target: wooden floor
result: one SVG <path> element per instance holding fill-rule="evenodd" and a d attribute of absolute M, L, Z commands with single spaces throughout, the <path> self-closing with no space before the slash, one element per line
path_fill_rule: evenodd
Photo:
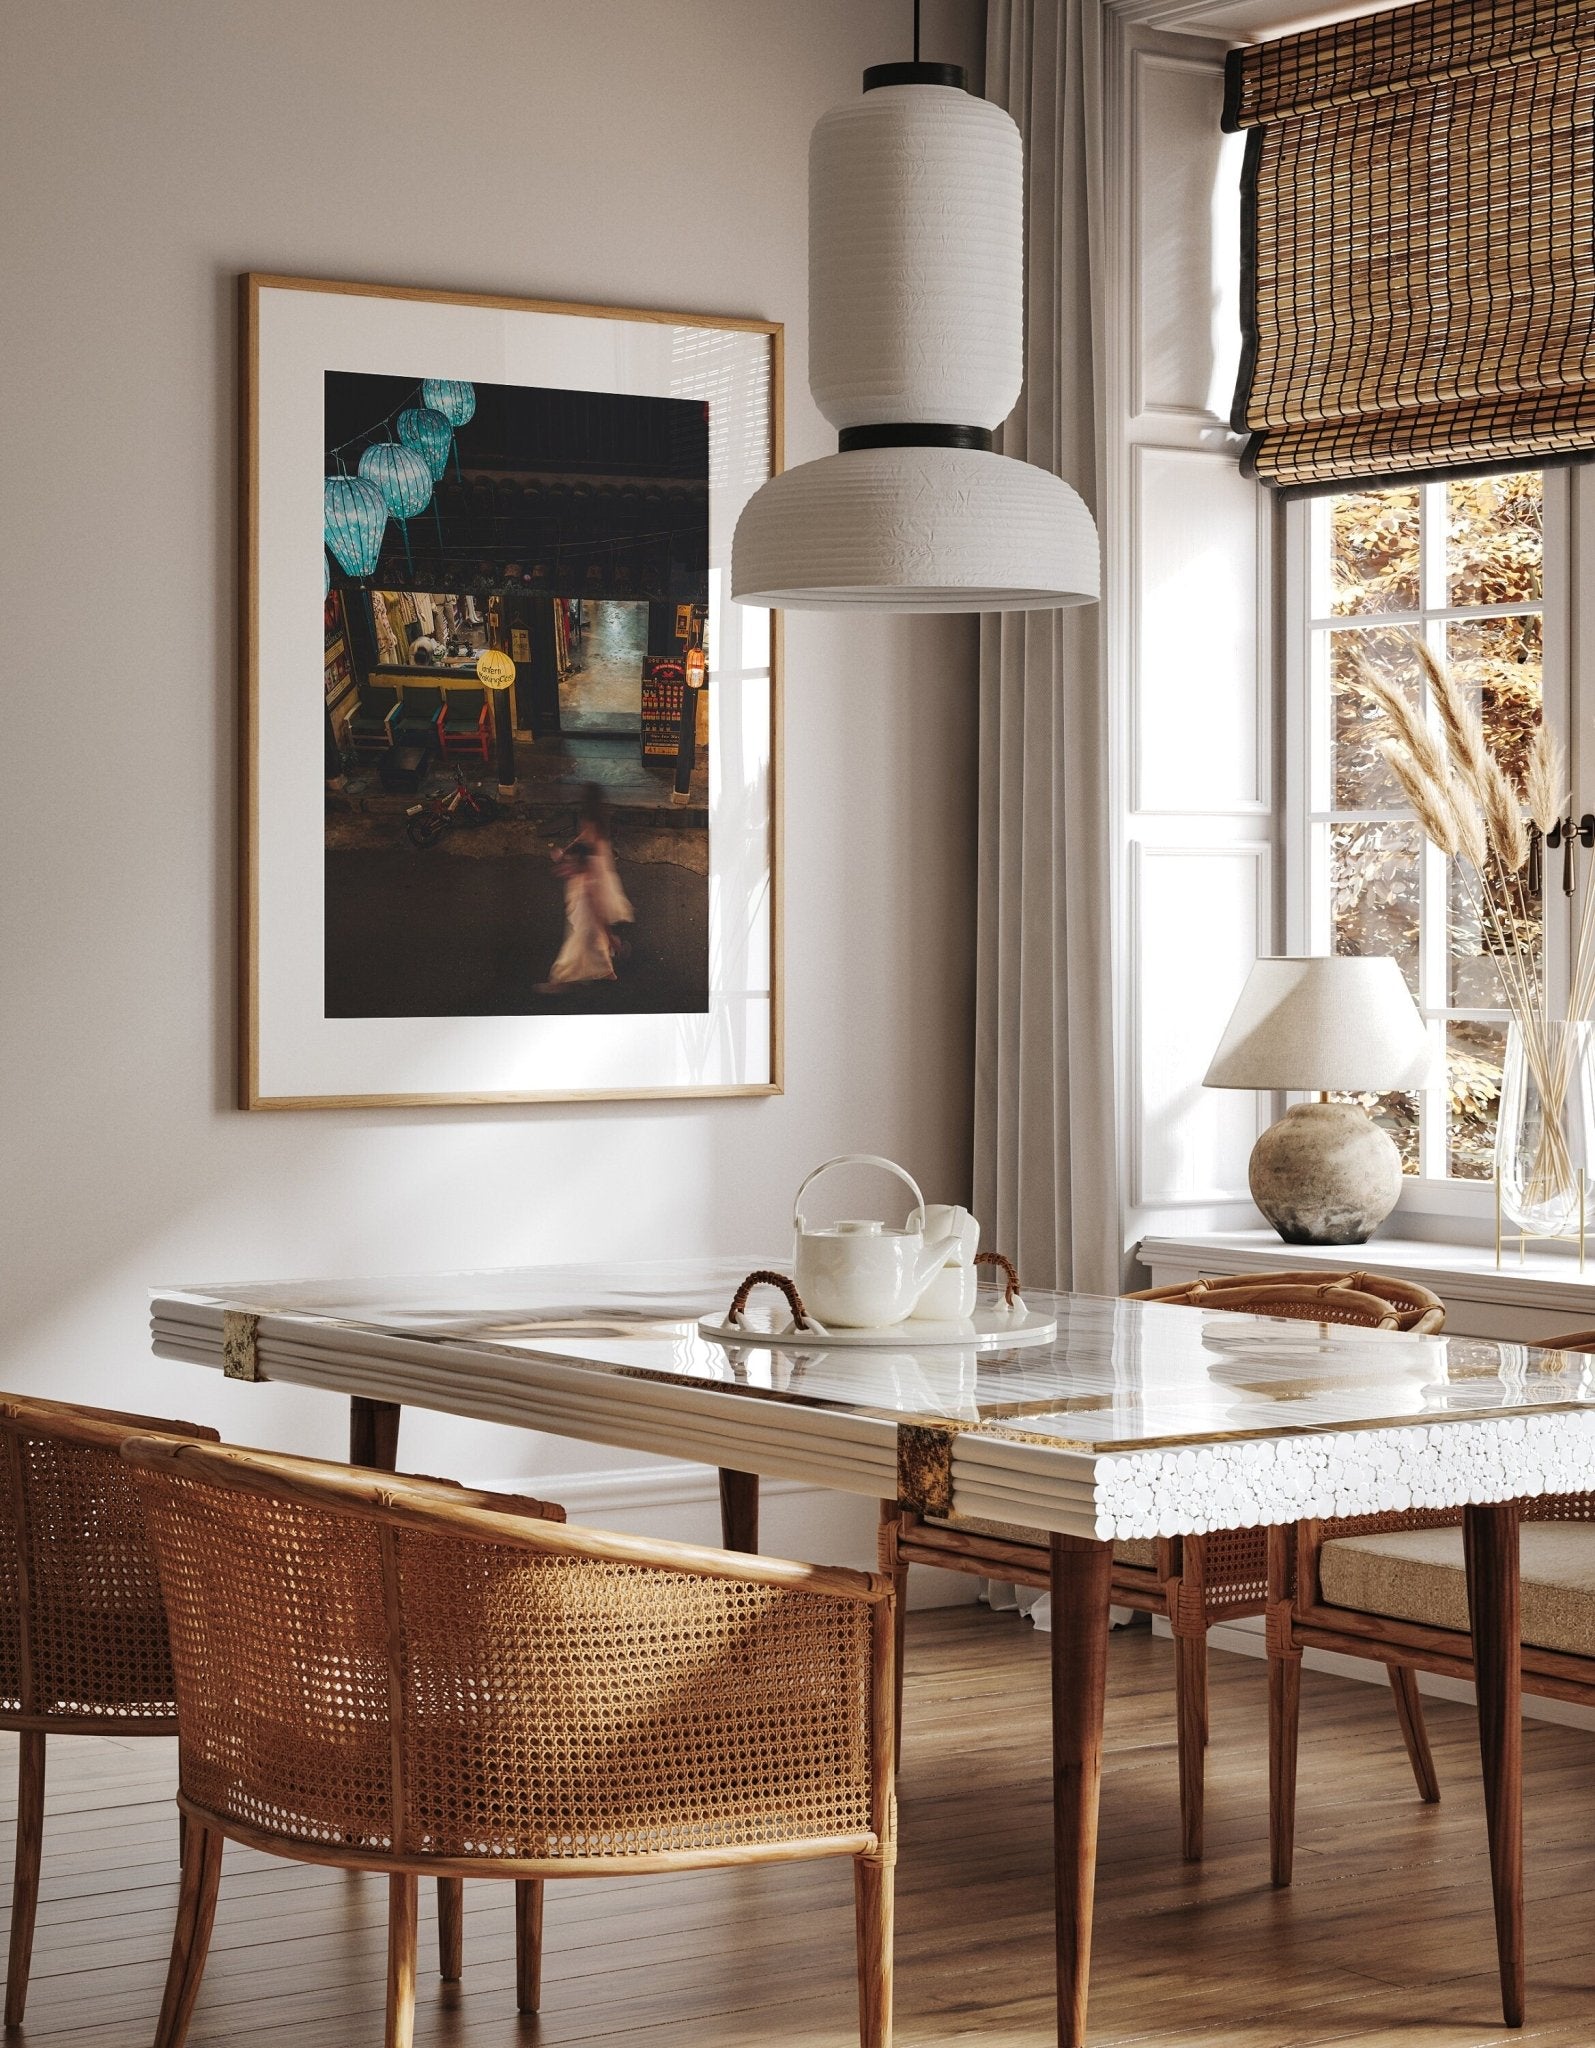
<path fill-rule="evenodd" d="M 1590 2048 L 1595 2030 L 1595 1737 L 1532 1721 L 1526 1732 L 1529 2021 L 1517 2036 L 1499 2026 L 1472 1710 L 1436 1702 L 1429 1717 L 1445 1800 L 1432 1810 L 1417 1804 L 1385 1692 L 1309 1672 L 1305 1684 L 1297 1885 L 1286 1895 L 1267 1886 L 1263 1665 L 1215 1653 L 1207 1863 L 1190 1869 L 1177 1862 L 1171 1646 L 1140 1629 L 1115 1636 L 1111 1663 L 1091 2040 L 1172 2048 L 1306 2048 L 1306 2044 L 1463 2048 L 1512 2040 Z M 417 2024 L 419 2048 L 629 2047 L 634 2048 L 845 2048 L 854 2040 L 850 1871 L 844 1863 L 549 1887 L 543 2015 L 515 2018 L 509 1885 L 468 1884 L 464 1984 L 423 1977 Z M 912 1617 L 901 1804 L 897 1969 L 900 2048 L 976 2040 L 1042 2048 L 1053 2040 L 1046 1642 L 1012 1617 L 958 1608 Z M 177 1888 L 168 1742 L 52 1739 L 42 1908 L 25 2040 L 58 2048 L 134 2048 L 151 2040 Z M 212 1957 L 190 2038 L 192 2048 L 377 2048 L 382 2032 L 385 1888 L 381 1882 L 287 1863 L 228 1847 Z M 9 1867 L 16 1738 L 0 1737 L 7 1831 L 0 1848 Z M 428 1898 L 422 1954 L 436 1966 Z"/>

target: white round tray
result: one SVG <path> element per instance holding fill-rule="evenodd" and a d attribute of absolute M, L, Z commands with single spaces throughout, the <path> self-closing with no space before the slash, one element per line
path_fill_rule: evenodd
<path fill-rule="evenodd" d="M 911 1319 L 883 1328 L 794 1329 L 789 1322 L 781 1329 L 759 1328 L 756 1323 L 731 1324 L 722 1316 L 705 1316 L 696 1323 L 700 1334 L 720 1344 L 820 1351 L 847 1348 L 875 1348 L 912 1351 L 933 1347 L 957 1347 L 982 1352 L 1049 1342 L 1057 1336 L 1057 1316 L 1023 1307 L 1013 1315 L 996 1305 L 978 1307 L 969 1319 L 953 1323 Z"/>

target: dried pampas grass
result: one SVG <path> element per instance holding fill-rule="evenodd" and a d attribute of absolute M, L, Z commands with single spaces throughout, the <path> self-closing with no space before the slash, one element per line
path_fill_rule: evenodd
<path fill-rule="evenodd" d="M 1509 873 L 1516 874 L 1527 863 L 1529 847 L 1521 810 L 1521 799 L 1494 758 L 1487 758 L 1482 775 L 1478 779 L 1478 792 L 1491 846 L 1497 858 Z"/>
<path fill-rule="evenodd" d="M 1411 636 L 1421 668 L 1427 679 L 1457 772 L 1481 790 L 1493 764 L 1481 718 L 1453 678 L 1422 639 L 1415 635 Z"/>
<path fill-rule="evenodd" d="M 1548 833 L 1562 818 L 1569 802 L 1568 766 L 1565 749 L 1542 715 L 1527 762 L 1525 781 L 1525 799 L 1530 817 L 1542 834 Z"/>
<path fill-rule="evenodd" d="M 1442 853 L 1452 856 L 1459 848 L 1458 820 L 1446 786 L 1428 773 L 1414 757 L 1410 748 L 1399 739 L 1387 738 L 1380 742 L 1379 749 L 1416 814 L 1424 832 Z"/>
<path fill-rule="evenodd" d="M 1392 737 L 1398 742 L 1419 772 L 1444 791 L 1449 781 L 1448 765 L 1443 751 L 1416 704 L 1405 691 L 1374 669 L 1363 657 L 1356 656 L 1351 679 L 1360 694 L 1385 716 L 1392 730 Z"/>

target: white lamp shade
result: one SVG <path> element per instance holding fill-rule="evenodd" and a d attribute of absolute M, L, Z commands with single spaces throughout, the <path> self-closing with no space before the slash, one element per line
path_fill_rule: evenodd
<path fill-rule="evenodd" d="M 877 88 L 823 116 L 813 132 L 810 154 L 810 387 L 818 407 L 836 427 L 938 421 L 995 430 L 1020 395 L 1023 373 L 1023 144 L 1018 128 L 1005 111 L 956 87 L 911 84 Z"/>
<path fill-rule="evenodd" d="M 1263 958 L 1255 962 L 1205 1077 L 1205 1085 L 1219 1087 L 1366 1092 L 1419 1089 L 1430 1083 L 1435 1063 L 1431 1041 L 1395 960 L 1386 957 Z"/>
<path fill-rule="evenodd" d="M 864 608 L 911 613 L 1052 608 L 1095 601 L 1100 588 L 1097 533 L 1087 508 L 1073 489 L 1050 471 L 987 451 L 929 446 L 895 446 L 838 453 L 784 472 L 763 485 L 743 510 L 733 539 L 732 594 L 739 602 L 797 609 Z"/>

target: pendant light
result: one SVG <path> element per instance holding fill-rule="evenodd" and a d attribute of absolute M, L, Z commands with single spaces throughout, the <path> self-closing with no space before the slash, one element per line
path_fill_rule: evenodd
<path fill-rule="evenodd" d="M 1016 402 L 1023 382 L 1023 143 L 1009 114 L 967 91 L 961 67 L 919 62 L 917 0 L 914 62 L 877 65 L 864 72 L 864 97 L 821 117 L 810 147 L 810 387 L 818 407 L 839 431 L 838 453 L 784 472 L 764 484 L 743 509 L 733 541 L 732 594 L 739 602 L 786 608 L 944 612 L 1042 609 L 1091 602 L 1099 595 L 1096 526 L 1078 494 L 1051 471 L 993 452 L 993 434 Z"/>
<path fill-rule="evenodd" d="M 324 479 L 324 544 L 348 576 L 363 579 L 376 569 L 390 511 L 382 492 L 367 479 L 334 473 Z"/>
<path fill-rule="evenodd" d="M 380 490 L 392 516 L 404 522 L 424 510 L 432 497 L 433 477 L 429 463 L 414 449 L 395 442 L 383 441 L 368 446 L 359 457 L 356 473 Z"/>
<path fill-rule="evenodd" d="M 396 430 L 399 442 L 413 450 L 425 460 L 435 481 L 442 479 L 453 443 L 453 427 L 443 414 L 429 407 L 403 409 L 397 417 Z"/>
<path fill-rule="evenodd" d="M 426 408 L 439 412 L 455 429 L 469 423 L 476 413 L 476 397 L 474 385 L 469 381 L 426 379 L 421 384 L 422 405 Z"/>

